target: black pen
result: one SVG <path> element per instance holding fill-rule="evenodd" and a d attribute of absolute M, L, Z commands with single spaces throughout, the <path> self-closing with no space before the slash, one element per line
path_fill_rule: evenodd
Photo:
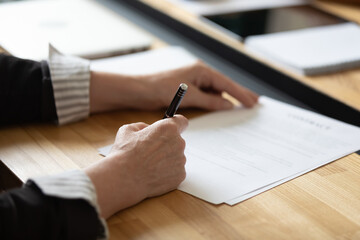
<path fill-rule="evenodd" d="M 188 88 L 187 84 L 181 83 L 169 107 L 168 107 L 166 112 L 163 118 L 163 119 L 171 117 L 173 117 L 177 110 Z"/>

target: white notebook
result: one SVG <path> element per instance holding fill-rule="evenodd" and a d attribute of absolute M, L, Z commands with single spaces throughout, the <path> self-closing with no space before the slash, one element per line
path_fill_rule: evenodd
<path fill-rule="evenodd" d="M 245 41 L 245 45 L 248 50 L 254 54 L 269 60 L 275 63 L 286 67 L 298 73 L 308 75 L 324 74 L 354 68 L 360 66 L 360 26 L 354 23 L 344 23 L 328 26 L 317 27 L 306 29 L 248 37 Z"/>
<path fill-rule="evenodd" d="M 63 0 L 59 1 L 51 0 L 41 0 L 37 1 L 25 1 L 0 4 L 0 44 L 6 51 L 15 56 L 25 58 L 37 60 L 46 59 L 48 55 L 48 48 L 49 42 L 63 53 L 89 58 L 96 58 L 142 50 L 147 48 L 152 44 L 152 39 L 149 35 L 126 20 L 92 0 Z"/>
<path fill-rule="evenodd" d="M 198 59 L 190 53 L 184 48 L 180 47 L 171 46 L 158 49 L 152 50 L 131 54 L 126 55 L 94 60 L 91 63 L 90 67 L 92 71 L 98 71 L 115 73 L 129 75 L 144 75 L 157 73 L 159 72 L 172 70 L 189 65 L 195 63 Z"/>

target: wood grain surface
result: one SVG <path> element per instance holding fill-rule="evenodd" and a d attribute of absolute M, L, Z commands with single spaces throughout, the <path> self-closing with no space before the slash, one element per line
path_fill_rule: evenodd
<path fill-rule="evenodd" d="M 175 191 L 161 197 L 147 200 L 134 207 L 128 209 L 119 213 L 108 221 L 111 235 L 111 239 L 228 239 L 265 239 L 269 240 L 308 239 L 317 239 L 356 240 L 360 239 L 360 157 L 354 154 L 319 169 L 231 207 L 224 204 L 216 206 L 202 201 L 179 191 Z"/>

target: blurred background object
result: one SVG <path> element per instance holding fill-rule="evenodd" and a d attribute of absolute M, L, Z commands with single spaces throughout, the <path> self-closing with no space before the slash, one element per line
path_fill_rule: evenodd
<path fill-rule="evenodd" d="M 321 1 L 335 2 L 342 3 L 353 3 L 360 4 L 360 0 L 318 0 Z"/>

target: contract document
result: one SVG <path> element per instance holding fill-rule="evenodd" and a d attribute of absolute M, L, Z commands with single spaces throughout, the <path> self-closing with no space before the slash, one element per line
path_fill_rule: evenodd
<path fill-rule="evenodd" d="M 226 203 L 232 205 L 242 201 L 305 173 L 360 149 L 360 128 L 302 109 L 262 96 L 257 107 L 251 109 L 239 108 L 231 110 L 211 113 L 190 121 L 188 129 L 184 132 L 183 136 L 186 141 L 186 148 L 185 152 L 187 159 L 186 168 L 187 176 L 184 182 L 180 185 L 178 189 L 214 204 Z"/>

